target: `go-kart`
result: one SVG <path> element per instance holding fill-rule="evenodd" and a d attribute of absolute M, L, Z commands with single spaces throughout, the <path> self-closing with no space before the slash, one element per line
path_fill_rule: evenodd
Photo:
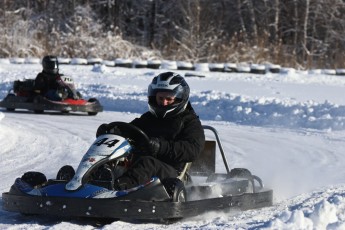
<path fill-rule="evenodd" d="M 99 101 L 95 98 L 91 98 L 87 100 L 83 99 L 80 93 L 75 89 L 73 79 L 62 75 L 59 80 L 59 81 L 62 86 L 58 93 L 61 97 L 61 100 L 52 100 L 42 95 L 35 92 L 34 88 L 35 80 L 33 79 L 26 79 L 22 81 L 18 80 L 14 81 L 12 90 L 11 88 L 7 95 L 0 103 L 0 107 L 6 108 L 6 110 L 11 111 L 18 109 L 25 109 L 34 111 L 36 113 L 42 113 L 46 110 L 59 111 L 63 113 L 74 112 L 86 112 L 90 115 L 95 115 L 99 112 L 103 112 L 103 108 Z"/>
<path fill-rule="evenodd" d="M 198 160 L 192 163 L 188 162 L 177 178 L 169 178 L 162 181 L 158 178 L 154 177 L 146 183 L 127 190 L 118 191 L 114 190 L 114 179 L 126 169 L 126 162 L 139 143 L 142 149 L 148 148 L 149 139 L 144 132 L 132 124 L 121 122 L 112 122 L 109 127 L 116 127 L 121 131 L 121 135 L 109 134 L 100 135 L 93 143 L 83 157 L 77 169 L 63 170 L 65 166 L 60 169 L 56 179 L 47 179 L 43 173 L 35 172 L 27 172 L 21 178 L 17 178 L 9 191 L 2 194 L 2 200 L 3 210 L 28 214 L 50 215 L 64 217 L 82 217 L 116 219 L 165 220 L 174 220 L 198 215 L 210 211 L 245 210 L 259 208 L 272 205 L 273 191 L 269 189 L 265 189 L 260 178 L 251 174 L 249 170 L 242 168 L 235 168 L 230 170 L 220 141 L 216 130 L 210 126 L 203 126 L 204 130 L 210 130 L 215 134 L 216 140 L 207 141 L 204 150 Z M 225 173 L 216 173 L 215 155 L 216 149 L 216 143 L 225 166 Z M 110 173 L 107 179 L 102 179 L 96 175 L 101 170 L 106 170 Z"/>

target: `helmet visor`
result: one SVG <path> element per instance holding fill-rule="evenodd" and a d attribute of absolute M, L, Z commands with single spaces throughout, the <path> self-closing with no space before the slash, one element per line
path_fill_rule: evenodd
<path fill-rule="evenodd" d="M 156 97 L 156 101 L 157 105 L 161 106 L 165 106 L 174 104 L 177 98 L 176 97 L 175 93 L 171 92 L 157 92 Z"/>
<path fill-rule="evenodd" d="M 57 62 L 53 61 L 48 61 L 47 63 L 46 61 L 46 66 L 45 66 L 47 70 L 53 70 L 58 68 L 58 66 Z"/>
<path fill-rule="evenodd" d="M 157 93 L 158 95 L 162 94 L 166 97 L 178 99 L 183 99 L 184 97 L 184 92 L 182 87 L 176 87 L 176 88 L 172 90 L 168 89 L 149 89 L 148 96 L 151 97 L 156 97 Z"/>

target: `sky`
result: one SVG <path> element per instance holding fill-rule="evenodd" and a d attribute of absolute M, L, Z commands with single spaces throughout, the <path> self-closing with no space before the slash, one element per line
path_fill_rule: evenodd
<path fill-rule="evenodd" d="M 241 167 L 247 168 L 262 179 L 266 188 L 273 189 L 274 202 L 273 206 L 255 210 L 223 212 L 209 212 L 200 216 L 185 219 L 169 225 L 154 222 L 126 221 L 117 221 L 97 227 L 84 220 L 63 220 L 52 217 L 25 216 L 0 210 L 0 229 L 116 229 L 120 228 L 129 229 L 345 229 L 345 140 L 345 76 L 330 75 L 324 70 L 300 71 L 287 68 L 282 68 L 280 73 L 254 74 L 250 73 L 232 73 L 173 70 L 183 76 L 187 73 L 194 73 L 205 77 L 185 77 L 191 89 L 190 100 L 203 125 L 210 125 L 218 130 L 230 168 Z M 0 184 L 0 193 L 7 192 L 15 179 L 28 171 L 41 171 L 49 178 L 54 178 L 60 167 L 67 164 L 77 167 L 83 155 L 95 139 L 95 132 L 100 124 L 115 121 L 128 122 L 148 110 L 147 103 L 147 86 L 155 75 L 170 70 L 164 69 L 140 69 L 116 67 L 109 67 L 102 65 L 60 65 L 60 72 L 73 78 L 77 88 L 85 99 L 96 97 L 104 107 L 104 111 L 94 116 L 78 113 L 63 114 L 51 111 L 39 114 L 24 110 L 8 112 L 0 107 L 0 172 L 2 180 Z M 0 100 L 4 98 L 12 86 L 14 80 L 33 79 L 41 69 L 41 64 L 10 64 L 5 60 L 0 60 Z M 221 159 L 217 156 L 216 165 L 216 172 L 226 172 Z M 211 133 L 206 132 L 206 139 L 214 138 Z"/>

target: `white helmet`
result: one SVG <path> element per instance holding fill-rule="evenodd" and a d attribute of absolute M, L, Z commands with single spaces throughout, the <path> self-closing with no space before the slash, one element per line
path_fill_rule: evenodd
<path fill-rule="evenodd" d="M 189 97 L 190 89 L 187 83 L 183 77 L 176 73 L 172 72 L 164 72 L 153 78 L 152 82 L 148 88 L 148 101 L 149 111 L 154 115 L 159 118 L 165 118 L 172 117 L 182 112 L 186 109 L 188 103 Z M 169 92 L 175 97 L 175 101 L 173 104 L 164 106 L 157 104 L 156 99 L 156 94 L 159 92 Z"/>

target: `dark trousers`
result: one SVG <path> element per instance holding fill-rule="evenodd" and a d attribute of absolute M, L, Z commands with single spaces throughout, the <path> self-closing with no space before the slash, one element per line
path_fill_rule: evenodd
<path fill-rule="evenodd" d="M 124 190 L 122 189 L 127 189 L 143 184 L 147 183 L 152 177 L 157 176 L 161 181 L 166 178 L 177 177 L 178 175 L 177 170 L 173 167 L 168 164 L 161 161 L 153 157 L 149 156 L 140 156 L 133 164 L 123 175 L 116 179 L 116 185 L 119 189 Z"/>

